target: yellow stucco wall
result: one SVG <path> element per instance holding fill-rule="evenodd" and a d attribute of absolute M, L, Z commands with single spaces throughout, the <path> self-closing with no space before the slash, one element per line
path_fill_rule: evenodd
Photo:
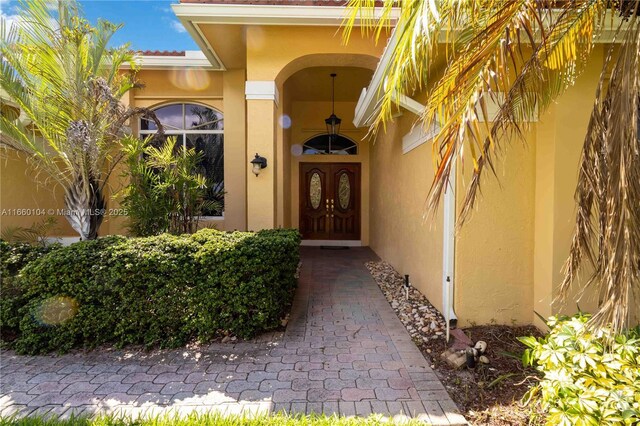
<path fill-rule="evenodd" d="M 569 296 L 567 305 L 552 307 L 562 275 L 562 268 L 567 257 L 575 219 L 575 206 L 573 196 L 577 179 L 579 158 L 598 80 L 603 61 L 604 46 L 597 46 L 587 70 L 559 100 L 531 126 L 525 145 L 513 140 L 497 163 L 498 180 L 486 172 L 479 201 L 470 219 L 456 235 L 454 308 L 462 326 L 474 323 L 535 323 L 542 326 L 534 311 L 545 317 L 557 313 L 573 313 L 577 308 L 575 291 Z M 400 272 L 412 274 L 412 282 L 441 310 L 442 225 L 441 216 L 426 227 L 422 219 L 427 190 L 432 178 L 431 149 L 428 143 L 403 155 L 401 138 L 408 132 L 408 123 L 415 119 L 407 113 L 390 127 L 386 135 L 380 135 L 371 149 L 371 247 Z M 597 305 L 594 295 L 587 292 L 579 304 L 582 310 L 594 311 Z M 465 189 L 462 178 L 471 172 L 458 170 L 457 203 L 459 208 Z M 416 172 L 427 170 L 425 175 Z"/>
<path fill-rule="evenodd" d="M 155 100 L 155 103 L 163 102 L 167 99 L 178 99 L 183 98 L 191 100 L 196 99 L 221 99 L 223 92 L 223 76 L 221 72 L 209 71 L 197 68 L 185 68 L 181 69 L 144 70 L 138 71 L 137 78 L 144 86 L 140 89 L 133 90 L 133 96 L 139 101 L 143 99 L 148 100 Z"/>
<path fill-rule="evenodd" d="M 291 158 L 288 145 L 298 139 L 292 130 L 283 129 L 278 121 L 290 106 L 285 98 L 285 83 L 290 76 L 304 68 L 318 66 L 347 66 L 374 67 L 384 46 L 376 43 L 373 39 L 356 35 L 348 45 L 343 45 L 338 27 L 321 27 L 247 26 L 246 31 L 246 72 L 248 81 L 274 81 L 280 95 L 274 100 L 251 99 L 247 101 L 247 162 L 256 152 L 267 158 L 270 165 L 256 178 L 247 170 L 247 220 L 249 229 L 257 229 L 291 225 L 295 227 L 298 221 L 297 200 L 297 173 L 296 160 Z M 327 118 L 313 115 L 315 120 Z M 363 223 L 363 234 L 367 230 Z M 354 111 L 348 111 L 352 117 Z"/>
<path fill-rule="evenodd" d="M 349 60 L 349 57 L 368 55 L 372 58 L 375 66 L 375 59 L 380 56 L 384 47 L 384 42 L 376 43 L 372 37 L 362 37 L 357 30 L 347 45 L 342 43 L 342 33 L 339 27 L 326 27 L 322 26 L 310 27 L 262 26 L 251 26 L 246 29 L 247 51 L 247 80 L 277 80 L 280 85 L 292 74 L 304 67 L 325 65 L 346 66 L 362 65 Z M 319 64 L 312 61 L 296 66 L 295 61 L 309 55 L 333 55 L 336 60 Z"/>
<path fill-rule="evenodd" d="M 381 134 L 375 142 L 371 142 L 371 170 L 370 247 L 384 260 L 388 262 L 401 274 L 409 274 L 412 285 L 422 292 L 436 308 L 442 311 L 443 230 L 442 207 L 432 220 L 423 220 L 425 205 L 434 170 L 430 159 L 431 149 L 430 144 L 424 144 L 403 155 L 401 138 L 410 131 L 415 116 L 407 113 L 388 128 L 386 134 Z"/>
<path fill-rule="evenodd" d="M 245 70 L 229 70 L 223 74 L 224 86 L 223 108 L 225 123 L 224 149 L 225 159 L 225 214 L 224 227 L 228 230 L 246 230 L 247 222 L 246 180 L 247 176 L 245 171 L 248 165 L 246 147 L 246 106 L 244 96 Z"/>
<path fill-rule="evenodd" d="M 278 164 L 276 141 L 276 136 L 277 105 L 271 100 L 252 100 L 247 102 L 247 163 L 253 158 L 256 153 L 267 159 L 267 168 L 261 170 L 259 176 L 254 176 L 250 168 L 246 168 L 247 182 L 247 225 L 249 230 L 269 229 L 277 226 L 277 207 L 276 203 Z"/>
<path fill-rule="evenodd" d="M 292 157 L 291 153 L 292 135 L 292 128 L 291 124 L 285 117 L 290 118 L 290 114 L 292 110 L 292 99 L 285 83 L 282 93 L 282 113 L 278 117 L 278 125 L 279 139 L 278 143 L 282 146 L 282 185 L 277 189 L 281 192 L 278 195 L 281 205 L 281 220 L 280 225 L 286 228 L 293 228 L 292 213 L 292 168 Z"/>
<path fill-rule="evenodd" d="M 64 208 L 64 193 L 61 187 L 54 182 L 46 180 L 46 175 L 34 168 L 26 161 L 24 154 L 19 154 L 13 149 L 0 149 L 0 213 L 0 230 L 14 226 L 28 227 L 40 222 L 47 217 L 52 216 L 56 218 L 57 224 L 52 234 L 56 236 L 70 236 L 75 234 L 64 217 L 57 214 L 56 210 Z M 50 214 L 52 209 L 54 214 Z"/>
<path fill-rule="evenodd" d="M 481 195 L 470 218 L 457 233 L 455 256 L 455 308 L 461 326 L 477 323 L 526 324 L 531 322 L 532 315 L 534 230 L 535 210 L 535 145 L 529 142 L 525 147 L 520 141 L 513 141 L 496 162 L 497 180 L 487 168 L 483 176 Z M 464 183 L 469 181 L 471 169 L 468 164 L 464 171 L 460 170 L 457 188 L 457 203 L 459 212 L 466 190 Z"/>

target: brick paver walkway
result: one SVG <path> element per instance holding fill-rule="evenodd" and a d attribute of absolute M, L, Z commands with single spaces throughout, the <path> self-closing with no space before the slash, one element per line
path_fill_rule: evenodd
<path fill-rule="evenodd" d="M 456 407 L 365 268 L 363 263 L 375 256 L 369 249 L 329 250 L 302 247 L 303 263 L 298 290 L 286 333 L 270 333 L 254 341 L 148 353 L 143 352 L 117 351 L 38 357 L 19 356 L 6 350 L 0 353 L 0 416 L 38 414 L 66 416 L 71 414 L 120 413 L 135 416 L 170 412 L 175 413 L 216 411 L 248 414 L 282 410 L 294 413 L 317 413 L 365 416 L 374 413 L 397 417 L 411 416 L 436 424 L 467 424 Z"/>

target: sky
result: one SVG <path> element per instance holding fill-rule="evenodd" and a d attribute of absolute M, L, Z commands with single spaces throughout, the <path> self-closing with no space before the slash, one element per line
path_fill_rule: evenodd
<path fill-rule="evenodd" d="M 100 18 L 116 23 L 121 23 L 125 25 L 113 36 L 112 45 L 117 46 L 129 42 L 133 50 L 200 50 L 176 17 L 170 6 L 179 0 L 78 0 L 85 16 L 93 25 Z M 0 13 L 6 19 L 10 20 L 15 19 L 19 5 L 17 0 L 0 0 Z"/>

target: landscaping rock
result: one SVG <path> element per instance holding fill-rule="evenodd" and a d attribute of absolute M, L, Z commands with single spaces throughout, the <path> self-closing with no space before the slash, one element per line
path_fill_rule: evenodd
<path fill-rule="evenodd" d="M 440 339 L 444 340 L 445 320 L 438 310 L 434 307 L 423 294 L 413 287 L 409 288 L 407 300 L 404 285 L 404 277 L 394 270 L 392 266 L 382 260 L 375 262 L 367 262 L 366 266 L 400 320 L 404 324 L 414 341 L 428 341 L 432 339 Z"/>
<path fill-rule="evenodd" d="M 464 351 L 460 351 L 450 348 L 441 354 L 441 358 L 447 362 L 450 366 L 457 369 L 460 368 L 466 364 L 466 355 Z"/>

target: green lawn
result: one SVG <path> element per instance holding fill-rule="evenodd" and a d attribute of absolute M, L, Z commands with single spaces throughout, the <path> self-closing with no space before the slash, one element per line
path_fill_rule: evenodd
<path fill-rule="evenodd" d="M 65 420 L 59 420 L 43 418 L 26 418 L 17 420 L 7 419 L 0 419 L 0 426 L 130 426 L 299 426 L 303 425 L 320 426 L 366 426 L 387 425 L 391 423 L 388 418 L 377 416 L 372 416 L 365 418 L 328 416 L 291 416 L 276 414 L 251 418 L 239 416 L 225 416 L 214 414 L 197 415 L 195 414 L 180 418 L 169 416 L 135 420 L 127 418 L 108 416 L 103 416 L 93 419 L 84 417 Z M 414 420 L 401 422 L 402 424 L 413 425 L 424 425 L 425 423 Z"/>

